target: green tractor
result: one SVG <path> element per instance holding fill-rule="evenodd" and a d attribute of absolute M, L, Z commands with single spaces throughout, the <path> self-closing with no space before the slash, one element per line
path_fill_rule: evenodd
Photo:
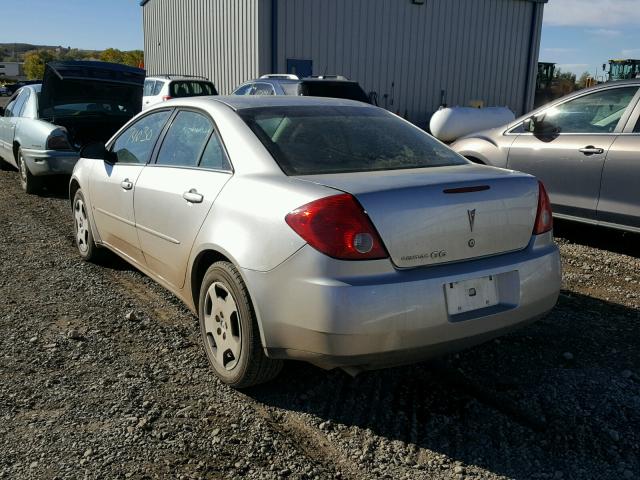
<path fill-rule="evenodd" d="M 628 59 L 609 60 L 608 81 L 614 81 L 638 78 L 640 78 L 640 60 Z"/>

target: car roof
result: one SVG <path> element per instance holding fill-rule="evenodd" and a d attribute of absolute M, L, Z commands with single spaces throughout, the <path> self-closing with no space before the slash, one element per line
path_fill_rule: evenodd
<path fill-rule="evenodd" d="M 358 81 L 341 78 L 327 78 L 303 77 L 298 79 L 282 78 L 272 77 L 274 78 L 257 78 L 244 82 L 243 85 L 249 83 L 266 83 L 289 84 L 311 83 L 330 84 L 358 84 Z"/>
<path fill-rule="evenodd" d="M 202 100 L 220 102 L 235 110 L 241 110 L 250 108 L 267 107 L 309 106 L 353 106 L 367 108 L 375 108 L 365 103 L 352 100 L 324 97 L 300 96 L 275 95 L 263 96 L 250 96 L 233 95 L 229 96 L 198 97 Z"/>
<path fill-rule="evenodd" d="M 185 76 L 171 76 L 159 75 L 157 76 L 149 76 L 144 79 L 147 80 L 152 80 L 175 81 L 188 81 L 205 82 L 212 83 L 211 80 L 205 78 Z"/>

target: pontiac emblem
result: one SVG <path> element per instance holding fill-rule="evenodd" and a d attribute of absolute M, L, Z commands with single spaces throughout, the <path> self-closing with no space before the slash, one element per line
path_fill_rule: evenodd
<path fill-rule="evenodd" d="M 472 210 L 468 210 L 468 216 L 470 228 L 470 231 L 473 232 L 474 224 L 475 220 L 476 210 L 474 209 Z"/>

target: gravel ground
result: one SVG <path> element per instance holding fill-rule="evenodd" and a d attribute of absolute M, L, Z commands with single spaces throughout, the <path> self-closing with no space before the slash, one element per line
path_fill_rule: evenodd
<path fill-rule="evenodd" d="M 97 265 L 81 262 L 75 251 L 65 186 L 37 198 L 20 192 L 16 171 L 2 171 L 0 181 L 0 479 L 57 478 L 339 478 L 346 479 L 579 478 L 622 479 L 640 478 L 640 247 L 639 237 L 560 223 L 556 231 L 564 262 L 564 288 L 557 307 L 545 320 L 496 341 L 425 364 L 362 374 L 354 379 L 340 371 L 326 372 L 308 365 L 291 362 L 275 382 L 241 393 L 221 385 L 209 370 L 199 342 L 197 321 L 176 298 L 114 256 Z"/>

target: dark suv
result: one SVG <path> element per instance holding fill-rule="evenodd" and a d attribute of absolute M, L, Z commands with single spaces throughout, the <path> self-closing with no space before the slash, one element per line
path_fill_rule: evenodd
<path fill-rule="evenodd" d="M 341 76 L 319 76 L 300 78 L 292 74 L 271 74 L 264 75 L 257 79 L 246 82 L 238 87 L 232 95 L 288 95 L 325 97 L 349 99 L 367 103 L 371 103 L 368 96 L 358 83 Z"/>

